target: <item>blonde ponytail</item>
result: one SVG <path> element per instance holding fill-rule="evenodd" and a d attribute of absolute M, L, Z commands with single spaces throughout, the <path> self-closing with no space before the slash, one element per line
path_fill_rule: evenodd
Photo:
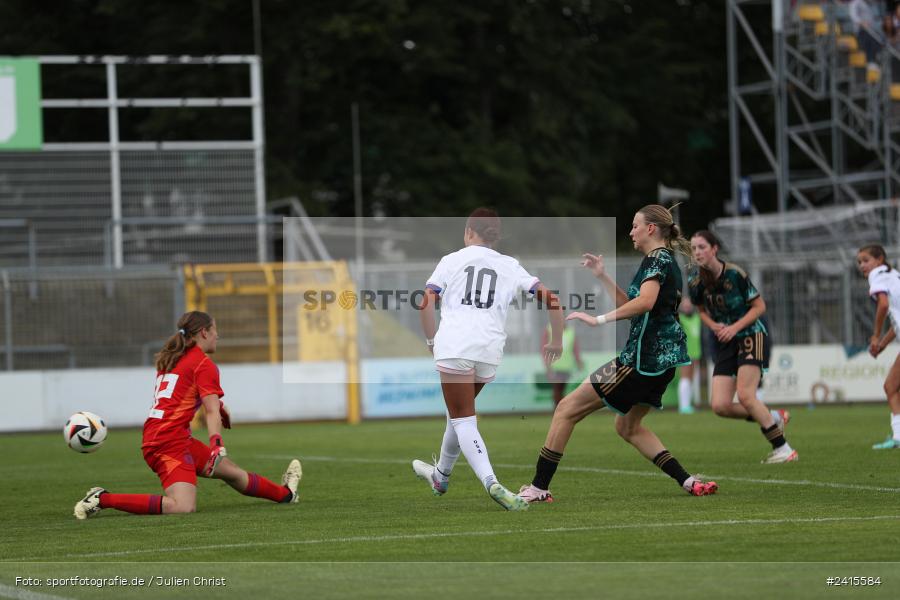
<path fill-rule="evenodd" d="M 679 203 L 669 208 L 654 204 L 645 206 L 638 211 L 643 215 L 646 223 L 653 224 L 659 229 L 666 247 L 673 251 L 678 252 L 690 258 L 692 257 L 690 242 L 684 237 L 679 227 L 674 221 L 672 210 L 681 204 Z"/>

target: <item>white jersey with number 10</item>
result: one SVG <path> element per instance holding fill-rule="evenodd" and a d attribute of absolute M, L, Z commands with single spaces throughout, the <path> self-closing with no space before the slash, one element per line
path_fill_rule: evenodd
<path fill-rule="evenodd" d="M 509 305 L 523 292 L 534 292 L 540 282 L 523 268 L 517 260 L 486 247 L 472 245 L 443 257 L 425 285 L 441 296 L 440 324 L 435 338 L 434 359 L 440 360 L 461 358 L 496 365 L 500 365 L 506 338 L 505 324 Z"/>

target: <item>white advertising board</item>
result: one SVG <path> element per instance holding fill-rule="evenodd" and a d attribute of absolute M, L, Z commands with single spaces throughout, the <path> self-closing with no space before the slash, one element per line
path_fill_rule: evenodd
<path fill-rule="evenodd" d="M 883 401 L 885 397 L 882 386 L 890 368 L 896 358 L 900 346 L 890 345 L 877 359 L 865 352 L 848 355 L 843 346 L 836 345 L 777 345 L 773 347 L 769 369 L 764 378 L 765 401 L 772 404 L 787 403 L 817 403 Z"/>
<path fill-rule="evenodd" d="M 110 427 L 142 426 L 153 403 L 154 373 L 150 367 L 135 368 L 62 370 L 17 372 L 0 374 L 0 415 L 0 431 L 60 430 L 68 417 L 74 412 L 85 410 L 101 415 Z M 347 386 L 343 384 L 283 384 L 281 364 L 220 365 L 221 383 L 226 395 L 224 399 L 236 423 L 277 421 L 345 419 L 347 414 Z M 305 363 L 292 366 L 292 380 L 304 381 L 304 372 L 319 378 L 325 373 L 331 382 L 346 379 L 345 365 L 339 362 Z"/>

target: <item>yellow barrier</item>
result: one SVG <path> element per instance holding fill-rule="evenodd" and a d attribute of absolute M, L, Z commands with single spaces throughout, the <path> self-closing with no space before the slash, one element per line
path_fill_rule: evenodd
<path fill-rule="evenodd" d="M 222 337 L 217 353 L 217 362 L 256 362 L 264 360 L 274 363 L 295 358 L 282 356 L 281 348 L 290 348 L 283 337 L 286 312 L 283 302 L 285 296 L 302 298 L 306 292 L 334 294 L 335 298 L 355 297 L 354 286 L 345 261 L 294 263 L 250 263 L 186 265 L 184 269 L 186 304 L 187 309 L 208 312 L 215 317 Z M 360 419 L 359 368 L 357 311 L 345 309 L 342 302 L 337 305 L 329 305 L 322 310 L 304 310 L 301 303 L 289 314 L 296 318 L 297 352 L 296 360 L 305 361 L 344 360 L 347 370 L 348 421 L 356 424 Z"/>

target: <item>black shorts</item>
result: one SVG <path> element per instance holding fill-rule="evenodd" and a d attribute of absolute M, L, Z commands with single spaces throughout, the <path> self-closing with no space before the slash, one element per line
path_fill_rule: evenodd
<path fill-rule="evenodd" d="M 754 365 L 759 367 L 763 372 L 768 370 L 771 348 L 769 337 L 766 333 L 758 332 L 748 336 L 736 337 L 726 344 L 717 343 L 713 376 L 736 376 L 739 368 L 744 365 Z"/>
<path fill-rule="evenodd" d="M 616 358 L 602 366 L 590 375 L 590 380 L 594 389 L 609 408 L 622 415 L 627 414 L 634 405 L 644 405 L 658 409 L 662 409 L 662 397 L 668 385 L 674 378 L 676 369 L 672 368 L 657 376 L 641 375 L 634 367 L 624 366 Z"/>

